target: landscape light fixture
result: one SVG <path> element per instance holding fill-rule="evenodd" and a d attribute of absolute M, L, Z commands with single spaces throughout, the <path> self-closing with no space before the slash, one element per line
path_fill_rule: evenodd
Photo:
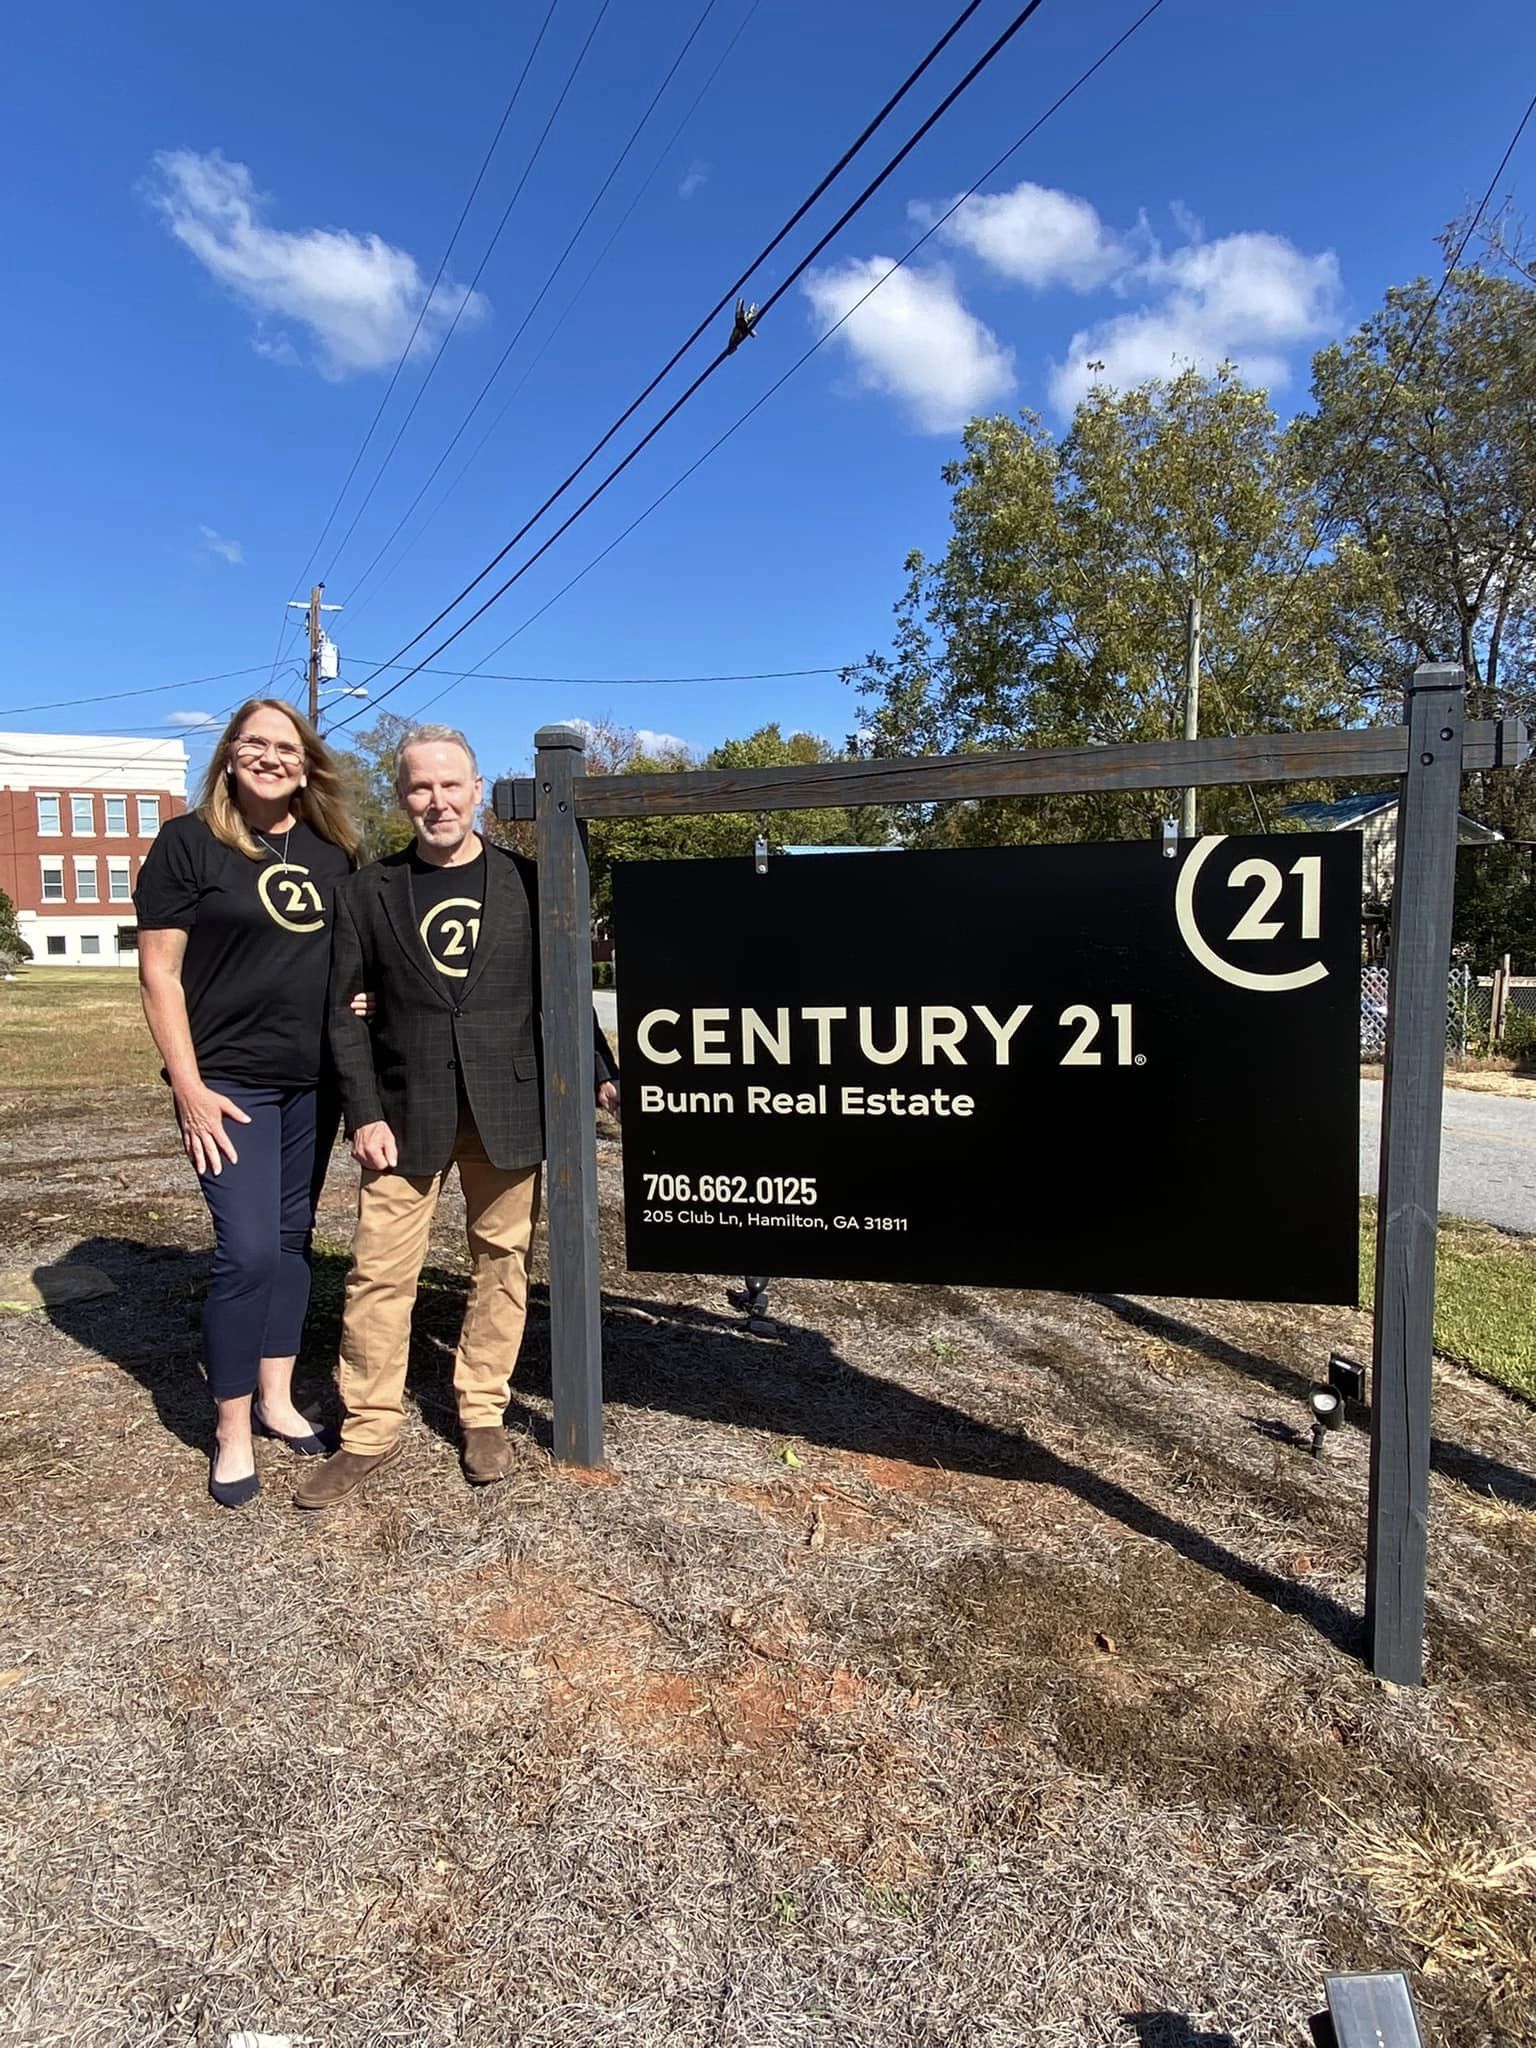
<path fill-rule="evenodd" d="M 1330 1354 L 1328 1369 L 1328 1383 L 1345 1404 L 1363 1404 L 1365 1397 L 1365 1368 L 1358 1362 L 1339 1352 Z"/>
<path fill-rule="evenodd" d="M 1400 1971 L 1376 1973 L 1342 1973 L 1324 1978 L 1329 2011 L 1312 2019 L 1311 2028 L 1317 2048 L 1425 2048 L 1407 1977 Z"/>
<path fill-rule="evenodd" d="M 741 1302 L 747 1316 L 749 1332 L 756 1335 L 774 1334 L 775 1326 L 769 1315 L 768 1278 L 757 1276 L 744 1276 L 744 1291 Z"/>
<path fill-rule="evenodd" d="M 1344 1397 L 1331 1386 L 1318 1384 L 1311 1387 L 1308 1396 L 1308 1403 L 1313 1417 L 1312 1434 L 1312 1455 L 1316 1458 L 1324 1457 L 1324 1444 L 1327 1434 L 1339 1427 L 1344 1418 Z"/>

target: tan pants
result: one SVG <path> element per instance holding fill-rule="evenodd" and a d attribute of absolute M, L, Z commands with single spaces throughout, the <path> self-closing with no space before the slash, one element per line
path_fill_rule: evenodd
<path fill-rule="evenodd" d="M 365 1170 L 361 1183 L 352 1268 L 347 1282 L 340 1351 L 340 1391 L 345 1410 L 341 1447 L 364 1456 L 389 1450 L 401 1431 L 412 1311 L 445 1170 L 426 1178 Z M 539 1209 L 539 1167 L 510 1171 L 491 1166 L 472 1124 L 465 1120 L 453 1152 L 464 1196 L 472 1276 L 453 1377 L 461 1428 L 501 1427 L 525 1324 L 529 1252 Z"/>

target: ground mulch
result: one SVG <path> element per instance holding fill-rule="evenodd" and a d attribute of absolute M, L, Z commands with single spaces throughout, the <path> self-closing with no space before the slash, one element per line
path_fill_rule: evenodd
<path fill-rule="evenodd" d="M 1378 1686 L 1359 1664 L 1368 1446 L 1358 1426 L 1308 1456 L 1304 1394 L 1335 1344 L 1368 1356 L 1368 1325 L 1354 1312 L 833 1283 L 775 1283 L 773 1334 L 752 1336 L 721 1279 L 633 1275 L 622 1267 L 617 1144 L 602 1145 L 610 1467 L 592 1476 L 550 1462 L 546 1315 L 540 1286 L 510 1416 L 519 1456 L 507 1485 L 471 1492 L 456 1467 L 449 1361 L 465 1285 L 460 1206 L 445 1200 L 417 1322 L 406 1456 L 375 1488 L 321 1520 L 289 1507 L 297 1461 L 264 1444 L 260 1504 L 222 1515 L 206 1499 L 207 1402 L 196 1369 L 196 1318 L 209 1232 L 157 1088 L 0 1093 L 0 1264 L 94 1263 L 116 1295 L 0 1322 L 0 2023 L 16 2044 L 219 2043 L 241 2027 L 347 2048 L 467 2042 L 535 2048 L 1014 2048 L 1297 2048 L 1330 1967 L 1407 1967 L 1436 2048 L 1536 2044 L 1536 1411 L 1448 1365 L 1437 1372 L 1429 1681 L 1422 1693 Z M 301 1392 L 326 1416 L 354 1183 L 339 1155 L 328 1188 Z"/>

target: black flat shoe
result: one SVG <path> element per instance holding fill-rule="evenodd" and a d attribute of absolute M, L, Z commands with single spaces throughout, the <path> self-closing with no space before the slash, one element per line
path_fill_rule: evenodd
<path fill-rule="evenodd" d="M 210 1497 L 219 1506 L 232 1509 L 243 1507 L 256 1498 L 260 1492 L 259 1476 L 254 1473 L 236 1481 L 221 1482 L 213 1477 L 213 1459 L 210 1463 L 209 1490 Z"/>
<path fill-rule="evenodd" d="M 330 1446 L 323 1436 L 317 1433 L 311 1433 L 301 1436 L 286 1435 L 267 1424 L 253 1407 L 252 1427 L 259 1436 L 279 1441 L 299 1455 L 309 1457 L 324 1457 L 329 1455 Z"/>

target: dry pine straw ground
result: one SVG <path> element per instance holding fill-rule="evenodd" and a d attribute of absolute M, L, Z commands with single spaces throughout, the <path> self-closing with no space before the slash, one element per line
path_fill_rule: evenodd
<path fill-rule="evenodd" d="M 118 1280 L 116 1297 L 0 1325 L 0 2031 L 18 2044 L 220 2043 L 238 2025 L 350 2048 L 422 2043 L 1028 2048 L 1271 2048 L 1302 2042 L 1327 1967 L 1407 1965 L 1438 2048 L 1536 2043 L 1532 1665 L 1536 1644 L 1536 1414 L 1450 1368 L 1437 1382 L 1430 1685 L 1420 1694 L 1377 1687 L 1353 1655 L 1364 1573 L 1365 1437 L 1347 1429 L 1323 1466 L 1298 1447 L 1304 1388 L 1334 1342 L 1365 1346 L 1363 1318 L 1336 1312 L 817 1283 L 775 1287 L 776 1337 L 748 1336 L 718 1281 L 629 1276 L 618 1241 L 617 1147 L 604 1145 L 611 1473 L 596 1484 L 550 1465 L 543 1304 L 536 1308 L 510 1420 L 522 1449 L 510 1483 L 476 1495 L 457 1476 L 445 1365 L 463 1289 L 458 1207 L 445 1203 L 420 1313 L 406 1458 L 366 1495 L 321 1521 L 291 1511 L 294 1460 L 264 1445 L 262 1503 L 236 1516 L 207 1503 L 194 1323 L 208 1231 L 154 1090 L 0 1101 L 0 1262 L 89 1259 Z M 319 1261 L 306 1393 L 327 1405 L 343 1257 Z M 337 1160 L 321 1229 L 345 1245 L 353 1182 Z"/>

